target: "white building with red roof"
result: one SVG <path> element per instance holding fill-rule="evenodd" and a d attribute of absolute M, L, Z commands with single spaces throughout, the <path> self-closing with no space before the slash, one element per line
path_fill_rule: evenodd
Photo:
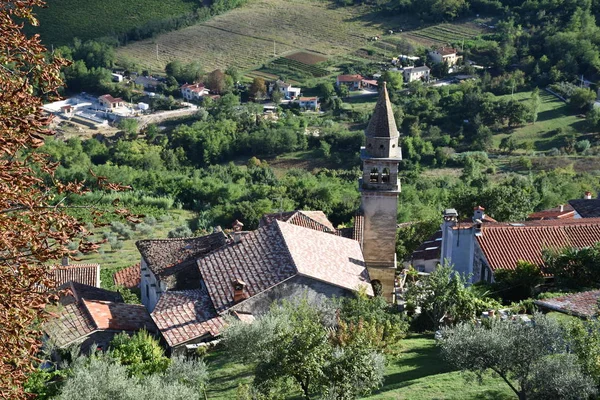
<path fill-rule="evenodd" d="M 202 99 L 202 98 L 210 93 L 209 89 L 205 87 L 205 85 L 201 83 L 197 83 L 193 84 L 185 84 L 181 86 L 181 92 L 184 99 L 191 101 L 197 101 Z"/>
<path fill-rule="evenodd" d="M 456 65 L 461 56 L 458 55 L 458 51 L 454 48 L 448 47 L 443 47 L 441 48 L 435 49 L 429 52 L 429 56 L 434 63 L 446 63 L 450 67 Z"/>
<path fill-rule="evenodd" d="M 357 90 L 362 88 L 362 84 L 364 77 L 359 74 L 346 74 L 337 76 L 336 82 L 336 86 L 345 85 L 351 89 L 355 89 Z"/>

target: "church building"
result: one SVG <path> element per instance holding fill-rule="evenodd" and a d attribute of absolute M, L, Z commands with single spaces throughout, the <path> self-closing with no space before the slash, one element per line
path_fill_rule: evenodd
<path fill-rule="evenodd" d="M 380 295 L 390 302 L 394 301 L 396 261 L 395 248 L 399 191 L 398 164 L 401 159 L 401 151 L 398 143 L 399 135 L 385 83 L 378 98 L 373 116 L 365 131 L 366 143 L 360 151 L 364 171 L 358 183 L 362 199 L 353 228 L 336 229 L 321 211 L 293 211 L 265 215 L 258 229 L 244 232 L 242 222 L 236 221 L 229 235 L 217 228 L 213 234 L 197 238 L 145 240 L 136 243 L 142 257 L 139 269 L 142 300 L 169 349 L 175 352 L 184 351 L 217 336 L 224 325 L 226 315 L 251 322 L 254 316 L 268 311 L 273 302 L 303 294 L 313 297 L 333 297 L 350 296 L 360 291 L 370 296 Z"/>

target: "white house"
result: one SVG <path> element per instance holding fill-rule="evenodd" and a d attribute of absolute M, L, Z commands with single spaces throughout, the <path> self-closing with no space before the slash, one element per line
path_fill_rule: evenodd
<path fill-rule="evenodd" d="M 204 96 L 209 94 L 209 90 L 201 83 L 197 83 L 195 84 L 185 84 L 181 86 L 181 92 L 184 99 L 189 100 L 200 100 Z"/>
<path fill-rule="evenodd" d="M 433 50 L 429 52 L 429 55 L 433 61 L 433 62 L 438 63 L 442 63 L 446 62 L 449 67 L 456 65 L 461 56 L 458 56 L 456 49 L 445 47 L 441 47 L 443 48 Z"/>
<path fill-rule="evenodd" d="M 99 103 L 104 107 L 111 110 L 117 108 L 122 107 L 124 106 L 124 102 L 122 98 L 115 98 L 109 94 L 105 94 L 107 95 L 100 96 L 98 99 Z"/>
<path fill-rule="evenodd" d="M 269 93 L 270 95 L 276 86 L 278 87 L 280 92 L 281 92 L 285 99 L 293 100 L 300 96 L 301 92 L 301 88 L 297 87 L 294 87 L 290 84 L 280 80 L 279 80 L 274 83 L 269 83 Z"/>
<path fill-rule="evenodd" d="M 427 82 L 430 78 L 430 68 L 426 66 L 421 66 L 419 67 L 408 67 L 404 68 L 403 73 L 403 77 L 405 82 L 412 82 L 417 80 L 421 80 Z"/>
<path fill-rule="evenodd" d="M 298 97 L 297 102 L 302 109 L 308 109 L 316 111 L 319 110 L 320 106 L 318 101 L 318 97 Z"/>

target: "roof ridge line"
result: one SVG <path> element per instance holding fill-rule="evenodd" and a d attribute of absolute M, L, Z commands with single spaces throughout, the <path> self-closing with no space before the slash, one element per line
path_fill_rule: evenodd
<path fill-rule="evenodd" d="M 294 268 L 295 270 L 295 275 L 301 274 L 295 260 L 290 250 L 284 234 L 279 225 L 279 223 L 284 223 L 283 221 L 275 220 L 275 224 L 280 235 L 281 235 L 285 249 L 291 260 Z M 296 226 L 297 225 L 286 223 L 287 224 Z M 305 229 L 309 229 L 311 228 L 307 228 Z"/>

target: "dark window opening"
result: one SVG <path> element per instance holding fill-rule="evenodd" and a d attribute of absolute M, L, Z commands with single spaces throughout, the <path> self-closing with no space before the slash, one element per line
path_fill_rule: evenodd
<path fill-rule="evenodd" d="M 392 144 L 392 148 L 395 148 L 397 146 L 394 144 Z"/>
<path fill-rule="evenodd" d="M 150 300 L 149 299 L 149 286 L 147 283 L 146 288 L 146 299 Z"/>
<path fill-rule="evenodd" d="M 379 172 L 377 168 L 373 168 L 370 173 L 370 177 L 369 181 L 372 183 L 377 183 L 378 181 L 379 176 Z"/>
<path fill-rule="evenodd" d="M 388 168 L 384 168 L 382 174 L 382 183 L 389 183 L 390 181 L 390 174 Z"/>
<path fill-rule="evenodd" d="M 382 150 L 384 149 L 384 145 L 382 143 L 379 148 Z"/>

